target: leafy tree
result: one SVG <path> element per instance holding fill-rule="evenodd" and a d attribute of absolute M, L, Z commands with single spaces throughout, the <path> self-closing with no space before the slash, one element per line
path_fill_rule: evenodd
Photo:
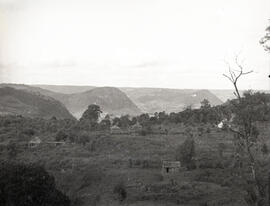
<path fill-rule="evenodd" d="M 176 160 L 180 161 L 182 165 L 187 167 L 189 169 L 193 168 L 194 164 L 194 160 L 193 160 L 195 156 L 195 142 L 193 138 L 189 137 L 177 148 L 176 153 Z"/>
<path fill-rule="evenodd" d="M 58 190 L 56 188 L 54 178 L 46 172 L 44 168 L 40 166 L 34 165 L 17 164 L 9 162 L 9 163 L 3 161 L 0 165 L 0 199 L 1 205 L 6 206 L 17 205 L 30 206 L 34 206 L 38 205 L 43 206 L 69 206 L 70 204 L 69 198 Z"/>
<path fill-rule="evenodd" d="M 103 118 L 106 120 L 111 120 L 111 118 L 109 114 L 105 114 L 107 115 Z"/>
<path fill-rule="evenodd" d="M 99 126 L 100 130 L 105 131 L 106 131 L 110 130 L 111 124 L 110 120 L 106 119 L 103 119 L 99 124 Z"/>
<path fill-rule="evenodd" d="M 136 117 L 132 117 L 131 122 L 130 121 L 131 125 L 135 125 L 137 122 L 137 118 Z"/>
<path fill-rule="evenodd" d="M 209 100 L 205 99 L 202 101 L 201 102 L 201 109 L 210 109 L 211 107 Z"/>
<path fill-rule="evenodd" d="M 93 129 L 91 130 L 97 129 L 99 117 L 102 112 L 100 108 L 100 106 L 94 104 L 90 104 L 92 105 L 89 105 L 86 111 L 85 111 L 80 119 L 80 123 L 79 123 L 82 128 L 87 130 L 89 129 Z"/>
<path fill-rule="evenodd" d="M 113 119 L 113 123 L 111 124 L 118 126 L 118 128 L 121 124 L 121 121 L 119 117 L 116 117 Z"/>
<path fill-rule="evenodd" d="M 129 118 L 129 115 L 122 115 L 120 118 L 120 125 L 119 126 L 123 129 L 124 129 L 128 128 L 131 124 L 131 122 Z"/>
<path fill-rule="evenodd" d="M 88 133 L 85 131 L 81 132 L 80 132 L 76 139 L 76 142 L 80 144 L 84 145 L 90 141 L 90 137 Z"/>
<path fill-rule="evenodd" d="M 66 131 L 60 130 L 59 130 L 56 135 L 55 138 L 56 141 L 65 141 L 68 137 L 68 135 L 64 132 Z"/>
<path fill-rule="evenodd" d="M 158 114 L 158 118 L 159 122 L 163 122 L 168 119 L 168 116 L 165 112 L 164 110 L 163 112 L 159 112 Z"/>
<path fill-rule="evenodd" d="M 261 38 L 260 43 L 261 44 L 262 44 L 265 50 L 269 52 L 270 52 L 270 26 L 268 26 L 265 30 L 266 32 L 264 36 L 264 37 Z"/>
<path fill-rule="evenodd" d="M 141 114 L 138 118 L 138 122 L 142 125 L 147 124 L 148 123 L 150 118 L 149 115 L 150 114 L 145 113 L 143 114 Z"/>
<path fill-rule="evenodd" d="M 92 105 L 89 105 L 86 111 L 85 111 L 80 119 L 80 121 L 85 120 L 87 120 L 91 122 L 92 123 L 97 123 L 101 113 L 102 113 L 102 112 L 99 105 L 94 104 L 90 104 Z"/>
<path fill-rule="evenodd" d="M 263 154 L 264 155 L 268 155 L 269 154 L 269 150 L 267 144 L 265 143 L 263 143 L 261 150 Z"/>

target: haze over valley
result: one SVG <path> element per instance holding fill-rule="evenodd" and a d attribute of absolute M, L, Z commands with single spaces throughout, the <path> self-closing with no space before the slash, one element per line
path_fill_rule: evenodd
<path fill-rule="evenodd" d="M 50 97 L 62 103 L 73 116 L 77 118 L 80 118 L 82 114 L 90 104 L 95 104 L 100 105 L 104 113 L 106 113 L 119 116 L 128 114 L 132 116 L 142 113 L 147 113 L 154 114 L 155 112 L 164 111 L 168 113 L 182 111 L 189 106 L 193 108 L 199 108 L 202 100 L 207 99 L 212 106 L 224 103 L 209 90 L 179 89 L 146 88 L 117 88 L 113 87 L 75 86 L 36 85 L 8 84 L 1 84 L 0 88 L 11 87 L 15 89 L 14 92 L 30 92 L 33 97 L 40 94 L 44 96 Z M 10 95 L 13 98 L 17 98 L 11 91 Z"/>

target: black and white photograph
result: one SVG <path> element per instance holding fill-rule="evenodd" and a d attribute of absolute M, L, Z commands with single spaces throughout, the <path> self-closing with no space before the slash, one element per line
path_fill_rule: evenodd
<path fill-rule="evenodd" d="M 0 206 L 270 206 L 270 0 L 53 0 L 0 0 Z"/>

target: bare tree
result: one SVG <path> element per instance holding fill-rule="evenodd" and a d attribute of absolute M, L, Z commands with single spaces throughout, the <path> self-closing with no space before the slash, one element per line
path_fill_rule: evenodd
<path fill-rule="evenodd" d="M 252 70 L 245 72 L 244 71 L 243 66 L 239 63 L 238 56 L 236 56 L 235 59 L 235 63 L 238 68 L 236 69 L 232 69 L 230 64 L 227 61 L 226 63 L 229 69 L 229 74 L 222 74 L 227 78 L 228 78 L 233 85 L 235 90 L 234 94 L 239 100 L 239 101 L 241 100 L 241 96 L 239 92 L 239 90 L 237 84 L 240 77 L 251 73 L 253 72 Z"/>
<path fill-rule="evenodd" d="M 238 82 L 241 77 L 245 75 L 249 74 L 253 72 L 252 70 L 248 71 L 244 71 L 244 69 L 241 63 L 239 63 L 238 56 L 235 57 L 235 64 L 238 69 L 233 69 L 229 63 L 227 63 L 229 70 L 229 74 L 222 74 L 234 85 L 234 94 L 237 98 L 238 101 L 231 101 L 234 108 L 233 110 L 235 117 L 233 121 L 229 123 L 228 127 L 230 131 L 234 133 L 237 138 L 238 145 L 242 148 L 246 155 L 249 161 L 249 166 L 251 174 L 252 179 L 254 183 L 254 191 L 256 196 L 255 205 L 259 205 L 259 202 L 263 200 L 265 196 L 264 190 L 261 186 L 258 176 L 257 171 L 258 169 L 256 160 L 252 151 L 252 147 L 255 145 L 258 138 L 258 131 L 254 123 L 257 121 L 256 111 L 258 114 L 258 105 L 253 104 L 247 99 L 252 97 L 252 93 L 246 94 L 242 97 L 240 94 L 238 87 Z"/>

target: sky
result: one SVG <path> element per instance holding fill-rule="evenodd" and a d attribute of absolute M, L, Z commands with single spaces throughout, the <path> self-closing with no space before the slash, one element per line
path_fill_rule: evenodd
<path fill-rule="evenodd" d="M 234 63 L 236 55 L 246 71 L 253 69 L 253 73 L 242 78 L 239 82 L 240 89 L 270 89 L 270 84 L 268 76 L 270 72 L 270 56 L 259 43 L 264 34 L 270 18 L 270 0 L 121 0 L 0 0 L 0 82 L 11 83 L 38 84 L 108 86 L 127 87 L 191 88 L 202 89 L 229 89 L 233 86 L 222 74 L 228 72 L 228 62 L 232 68 L 238 69 Z"/>

